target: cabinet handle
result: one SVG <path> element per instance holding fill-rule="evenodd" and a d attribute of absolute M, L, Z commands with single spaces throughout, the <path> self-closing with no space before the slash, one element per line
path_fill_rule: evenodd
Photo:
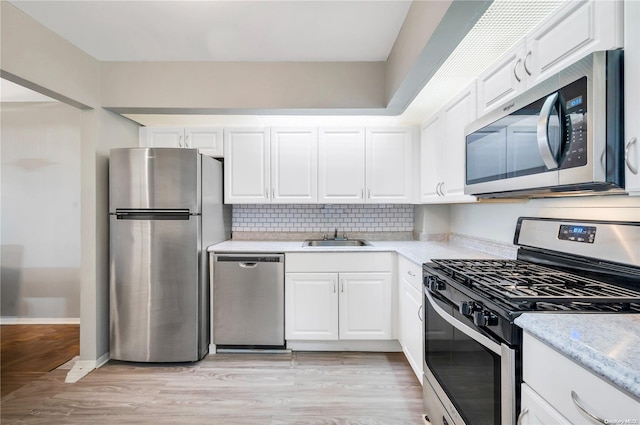
<path fill-rule="evenodd" d="M 579 398 L 576 392 L 572 390 L 571 392 L 571 396 L 574 403 L 580 410 L 593 419 L 599 423 L 604 424 L 608 424 L 609 422 L 587 411 L 585 407 L 583 407 L 579 401 Z"/>
<path fill-rule="evenodd" d="M 336 293 L 337 291 L 336 285 L 336 281 L 334 279 L 333 282 L 333 293 Z"/>
<path fill-rule="evenodd" d="M 360 197 L 362 199 L 364 199 L 364 190 L 365 189 L 361 188 L 361 192 Z"/>
<path fill-rule="evenodd" d="M 526 72 L 530 77 L 532 74 L 527 65 L 528 60 L 532 53 L 532 51 L 530 50 L 525 57 L 523 64 Z"/>
<path fill-rule="evenodd" d="M 528 408 L 523 408 L 518 416 L 517 420 L 516 425 L 521 425 L 524 417 L 528 412 Z"/>
<path fill-rule="evenodd" d="M 372 190 L 368 189 L 367 188 L 368 198 L 371 199 L 371 191 Z"/>
<path fill-rule="evenodd" d="M 422 312 L 423 308 L 422 304 L 419 308 L 418 312 L 418 316 L 420 321 L 423 322 Z"/>
<path fill-rule="evenodd" d="M 415 277 L 416 276 L 412 271 L 408 270 L 407 273 L 411 276 Z"/>
<path fill-rule="evenodd" d="M 179 147 L 183 147 L 183 142 L 182 144 L 183 136 L 179 136 L 179 143 L 178 141 Z"/>
<path fill-rule="evenodd" d="M 269 199 L 269 193 L 268 188 L 265 188 L 265 198 L 268 199 Z"/>
<path fill-rule="evenodd" d="M 341 292 L 344 293 L 344 281 L 341 280 L 340 284 L 341 288 Z"/>
<path fill-rule="evenodd" d="M 521 82 L 521 78 L 520 78 L 517 73 L 517 69 L 518 65 L 523 61 L 520 59 L 518 59 L 518 60 L 514 66 L 513 71 L 513 73 L 518 83 Z"/>
<path fill-rule="evenodd" d="M 444 186 L 445 182 L 441 182 L 440 191 L 442 197 L 446 196 Z"/>
<path fill-rule="evenodd" d="M 185 136 L 185 147 L 190 147 L 189 140 L 189 136 L 187 136 L 189 135 Z"/>
<path fill-rule="evenodd" d="M 438 196 L 442 196 L 442 195 L 439 188 L 440 188 L 441 182 L 439 182 L 436 187 L 436 193 Z"/>
<path fill-rule="evenodd" d="M 632 146 L 636 144 L 637 140 L 636 136 L 635 138 L 630 139 L 625 148 L 625 162 L 628 168 L 634 175 L 638 174 L 638 170 L 636 166 L 635 166 L 631 163 L 630 152 Z"/>
<path fill-rule="evenodd" d="M 272 199 L 275 199 L 275 188 L 272 188 Z"/>

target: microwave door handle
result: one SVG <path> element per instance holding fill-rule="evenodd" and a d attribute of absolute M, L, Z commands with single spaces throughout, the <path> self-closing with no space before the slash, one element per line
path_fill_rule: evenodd
<path fill-rule="evenodd" d="M 541 109 L 537 127 L 537 142 L 539 151 L 545 165 L 550 169 L 557 169 L 559 165 L 551 149 L 548 134 L 548 127 L 552 109 L 558 98 L 558 93 L 556 92 L 547 97 Z"/>

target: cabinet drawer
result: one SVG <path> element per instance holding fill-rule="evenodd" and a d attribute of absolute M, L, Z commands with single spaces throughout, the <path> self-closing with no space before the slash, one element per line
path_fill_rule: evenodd
<path fill-rule="evenodd" d="M 398 276 L 407 280 L 413 286 L 419 291 L 421 292 L 422 282 L 422 268 L 406 258 L 399 254 L 398 259 Z"/>
<path fill-rule="evenodd" d="M 578 401 L 586 410 L 610 423 L 640 423 L 640 402 L 553 349 L 525 332 L 523 350 L 523 379 L 534 391 L 555 408 L 558 412 L 572 423 L 579 424 L 594 424 L 598 423 L 580 410 L 572 398 L 572 390 L 577 395 Z M 623 422 L 627 420 L 637 422 Z"/>
<path fill-rule="evenodd" d="M 322 253 L 287 253 L 285 266 L 287 273 L 294 272 L 360 272 L 364 271 L 373 272 L 391 272 L 393 269 L 392 262 L 393 254 L 389 252 L 324 252 Z"/>

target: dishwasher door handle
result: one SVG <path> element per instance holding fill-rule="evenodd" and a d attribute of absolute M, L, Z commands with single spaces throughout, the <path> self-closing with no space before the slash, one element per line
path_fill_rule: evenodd
<path fill-rule="evenodd" d="M 241 268 L 253 268 L 257 267 L 258 263 L 254 262 L 250 263 L 246 262 L 240 262 L 242 263 L 238 263 Z"/>

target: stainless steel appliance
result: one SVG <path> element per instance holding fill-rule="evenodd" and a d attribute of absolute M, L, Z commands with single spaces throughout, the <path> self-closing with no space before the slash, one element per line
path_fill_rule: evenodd
<path fill-rule="evenodd" d="M 196 361 L 207 355 L 209 339 L 209 297 L 206 247 L 210 245 L 228 239 L 230 234 L 230 212 L 222 203 L 222 166 L 219 161 L 201 155 L 194 149 L 153 148 L 111 149 L 109 166 L 110 196 L 110 354 L 111 359 L 141 362 L 175 362 Z"/>
<path fill-rule="evenodd" d="M 522 330 L 513 321 L 523 312 L 559 312 L 640 313 L 640 223 L 532 218 L 519 218 L 513 243 L 520 246 L 516 260 L 434 260 L 423 265 L 424 287 L 424 403 L 426 415 L 433 425 L 490 424 L 515 424 L 520 408 Z"/>
<path fill-rule="evenodd" d="M 481 197 L 502 197 L 518 195 L 537 195 L 550 196 L 555 193 L 574 192 L 589 193 L 607 191 L 611 193 L 624 193 L 624 148 L 622 51 L 606 51 L 594 53 L 544 81 L 466 127 L 466 172 L 465 193 Z"/>
<path fill-rule="evenodd" d="M 213 341 L 217 348 L 284 348 L 284 254 L 214 254 L 213 259 L 213 300 L 214 324 Z"/>

